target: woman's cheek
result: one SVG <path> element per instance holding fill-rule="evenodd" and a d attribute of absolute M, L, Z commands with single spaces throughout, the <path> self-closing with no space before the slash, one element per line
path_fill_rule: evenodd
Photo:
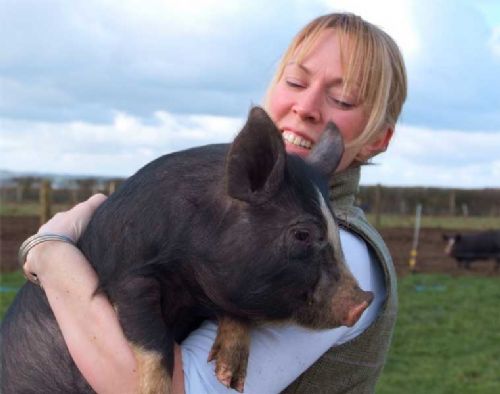
<path fill-rule="evenodd" d="M 287 93 L 279 83 L 271 92 L 268 99 L 267 104 L 267 108 L 268 113 L 275 123 L 277 122 L 287 114 L 288 108 L 291 108 L 290 100 L 291 100 L 290 94 Z"/>

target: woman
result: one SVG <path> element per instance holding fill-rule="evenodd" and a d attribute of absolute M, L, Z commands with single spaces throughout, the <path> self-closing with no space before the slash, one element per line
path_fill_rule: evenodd
<path fill-rule="evenodd" d="M 363 289 L 373 291 L 376 298 L 355 326 L 317 332 L 309 331 L 295 326 L 261 327 L 253 332 L 248 374 L 245 386 L 245 393 L 298 393 L 373 392 L 384 363 L 394 326 L 397 306 L 396 279 L 390 256 L 381 238 L 366 221 L 361 210 L 353 205 L 359 181 L 360 165 L 388 147 L 406 95 L 406 75 L 402 57 L 394 41 L 378 28 L 351 14 L 330 14 L 315 19 L 299 32 L 283 57 L 266 96 L 266 109 L 282 133 L 288 152 L 306 157 L 327 123 L 334 120 L 343 135 L 346 147 L 339 169 L 331 181 L 331 200 L 336 215 L 342 227 L 341 240 L 347 264 Z M 29 278 L 35 276 L 45 291 L 75 362 L 92 387 L 99 393 L 136 392 L 138 383 L 135 359 L 119 325 L 116 314 L 107 299 L 101 295 L 91 297 L 98 280 L 89 264 L 76 248 L 67 243 L 50 241 L 38 245 L 29 252 L 24 268 Z M 214 377 L 213 366 L 205 361 L 216 334 L 216 323 L 206 322 L 175 349 L 174 393 L 228 392 Z M 40 229 L 39 233 L 59 233 L 76 240 L 84 229 L 94 210 L 106 197 L 97 195 L 66 213 L 57 215 Z"/>

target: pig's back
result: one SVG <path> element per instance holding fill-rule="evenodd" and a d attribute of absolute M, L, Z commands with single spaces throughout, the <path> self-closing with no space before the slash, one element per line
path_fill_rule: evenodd
<path fill-rule="evenodd" d="M 179 240 L 189 228 L 192 216 L 211 199 L 223 177 L 225 158 L 229 145 L 219 144 L 200 147 L 165 155 L 149 163 L 132 176 L 97 209 L 79 243 L 79 247 L 95 268 L 101 279 L 111 277 L 131 266 L 142 264 L 169 249 L 169 245 L 180 245 Z"/>

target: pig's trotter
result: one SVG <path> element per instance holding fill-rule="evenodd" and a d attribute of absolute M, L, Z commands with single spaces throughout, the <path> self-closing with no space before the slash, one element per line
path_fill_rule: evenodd
<path fill-rule="evenodd" d="M 232 388 L 243 393 L 244 383 L 246 372 L 248 356 L 248 346 L 235 342 L 225 343 L 224 341 L 217 343 L 217 340 L 210 353 L 209 361 L 215 360 L 215 373 L 218 380 L 224 385 L 229 388 Z"/>
<path fill-rule="evenodd" d="M 249 350 L 249 326 L 245 323 L 240 322 L 227 317 L 220 317 L 217 336 L 210 352 L 208 361 L 215 360 L 215 373 L 219 381 L 228 388 L 232 388 L 239 392 L 243 392 L 248 360 Z"/>

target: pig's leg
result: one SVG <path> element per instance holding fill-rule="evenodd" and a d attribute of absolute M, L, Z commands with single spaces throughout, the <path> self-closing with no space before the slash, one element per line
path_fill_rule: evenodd
<path fill-rule="evenodd" d="M 140 380 L 140 394 L 169 394 L 171 390 L 171 379 L 173 371 L 173 358 L 174 340 L 171 332 L 164 322 L 161 305 L 161 291 L 156 279 L 144 277 L 128 277 L 117 284 L 111 289 L 106 289 L 109 293 L 116 309 L 124 332 L 135 353 L 138 365 Z"/>
<path fill-rule="evenodd" d="M 208 361 L 216 360 L 216 365 L 215 372 L 218 380 L 227 387 L 230 387 L 240 392 L 243 392 L 248 360 L 250 340 L 250 328 L 248 324 L 228 317 L 223 316 L 218 318 L 218 329 L 217 336 L 209 355 Z"/>
<path fill-rule="evenodd" d="M 131 344 L 137 361 L 139 372 L 140 381 L 139 392 L 141 394 L 171 394 L 171 376 L 165 369 L 162 357 L 159 353 L 142 348 L 134 344 Z"/>

